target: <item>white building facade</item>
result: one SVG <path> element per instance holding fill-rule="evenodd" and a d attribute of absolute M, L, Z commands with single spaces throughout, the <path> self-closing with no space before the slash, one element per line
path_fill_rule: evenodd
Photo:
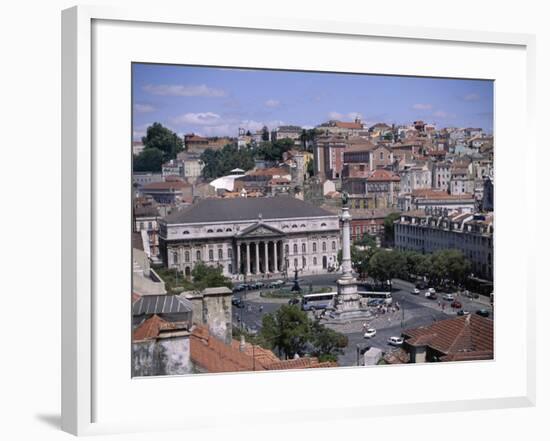
<path fill-rule="evenodd" d="M 294 198 L 282 196 L 265 198 L 205 199 L 181 212 L 175 213 L 160 221 L 159 244 L 165 266 L 179 269 L 188 277 L 196 263 L 202 262 L 209 265 L 221 267 L 224 275 L 235 280 L 260 280 L 292 274 L 295 269 L 302 275 L 321 274 L 329 272 L 337 266 L 337 255 L 340 248 L 339 216 Z"/>
<path fill-rule="evenodd" d="M 422 253 L 431 253 L 446 249 L 459 249 L 471 263 L 473 273 L 485 279 L 493 280 L 493 214 L 479 215 L 467 213 L 451 212 L 444 210 L 428 210 L 405 213 L 394 224 L 395 244 L 397 249 L 415 251 Z"/>

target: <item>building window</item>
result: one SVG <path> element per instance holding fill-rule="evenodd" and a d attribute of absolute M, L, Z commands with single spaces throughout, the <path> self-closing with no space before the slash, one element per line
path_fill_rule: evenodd
<path fill-rule="evenodd" d="M 190 255 L 189 251 L 185 251 L 185 262 L 189 262 L 190 260 Z"/>
<path fill-rule="evenodd" d="M 289 245 L 287 244 L 285 244 L 284 250 L 285 254 L 287 254 L 288 256 L 289 252 Z"/>
<path fill-rule="evenodd" d="M 196 260 L 199 261 L 201 260 L 201 252 L 202 251 L 198 250 L 196 252 Z"/>
<path fill-rule="evenodd" d="M 173 255 L 173 262 L 176 266 L 178 263 L 178 256 L 177 252 L 174 252 Z"/>
<path fill-rule="evenodd" d="M 208 233 L 213 233 L 213 230 L 212 229 L 208 229 L 207 232 Z"/>
<path fill-rule="evenodd" d="M 233 253 L 231 248 L 229 248 L 228 251 L 228 258 L 231 259 L 233 258 Z"/>
<path fill-rule="evenodd" d="M 322 242 L 322 251 L 325 252 L 326 250 L 326 242 Z"/>
<path fill-rule="evenodd" d="M 315 257 L 313 257 L 313 265 L 316 266 L 317 264 L 317 258 Z"/>
<path fill-rule="evenodd" d="M 211 249 L 209 249 L 209 260 L 212 261 L 214 260 L 214 251 Z"/>
<path fill-rule="evenodd" d="M 332 250 L 336 250 L 336 242 L 334 241 L 332 241 Z"/>
<path fill-rule="evenodd" d="M 298 253 L 298 246 L 299 245 L 295 244 L 293 246 L 293 253 L 296 254 Z"/>
<path fill-rule="evenodd" d="M 321 226 L 322 227 L 326 227 L 326 223 L 322 223 Z"/>
<path fill-rule="evenodd" d="M 298 260 L 296 257 L 294 260 L 294 267 L 297 268 L 298 266 Z"/>
<path fill-rule="evenodd" d="M 305 255 L 306 251 L 306 245 L 304 242 L 302 245 L 302 253 L 304 253 Z"/>
<path fill-rule="evenodd" d="M 303 257 L 302 260 L 302 268 L 305 268 L 307 265 L 307 261 L 305 257 Z"/>
<path fill-rule="evenodd" d="M 223 249 L 219 248 L 221 249 L 218 249 L 218 259 L 221 260 L 223 259 Z"/>
<path fill-rule="evenodd" d="M 233 268 L 231 263 L 229 263 L 228 266 L 228 273 L 232 274 L 233 272 Z"/>
<path fill-rule="evenodd" d="M 315 241 L 312 245 L 312 248 L 314 253 L 317 252 L 317 245 Z"/>

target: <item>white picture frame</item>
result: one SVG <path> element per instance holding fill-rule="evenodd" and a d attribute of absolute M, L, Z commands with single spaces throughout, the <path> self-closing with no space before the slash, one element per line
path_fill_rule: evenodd
<path fill-rule="evenodd" d="M 507 256 L 504 248 L 505 238 L 513 226 L 505 215 L 516 207 L 507 207 L 505 195 L 522 200 L 522 207 L 536 212 L 536 204 L 526 185 L 528 173 L 525 163 L 536 161 L 534 134 L 534 66 L 535 38 L 530 35 L 386 26 L 372 24 L 324 22 L 269 18 L 251 18 L 233 19 L 211 15 L 204 17 L 189 16 L 183 8 L 166 11 L 134 9 L 128 11 L 105 7 L 77 6 L 62 13 L 62 119 L 62 384 L 62 426 L 65 431 L 78 435 L 146 430 L 182 429 L 209 426 L 223 427 L 238 422 L 232 414 L 211 420 L 199 406 L 187 415 L 151 411 L 148 418 L 129 418 L 124 412 L 123 401 L 115 403 L 121 414 L 105 406 L 107 388 L 126 398 L 129 410 L 131 398 L 115 376 L 107 381 L 103 361 L 117 352 L 116 344 L 127 341 L 130 329 L 123 320 L 114 322 L 103 310 L 104 302 L 95 297 L 102 284 L 117 281 L 102 275 L 100 254 L 106 252 L 102 242 L 109 234 L 104 228 L 101 206 L 107 203 L 104 185 L 116 185 L 96 151 L 98 138 L 94 132 L 102 123 L 98 107 L 105 101 L 93 91 L 102 87 L 104 63 L 93 64 L 102 54 L 98 53 L 115 33 L 123 38 L 128 31 L 128 49 L 135 34 L 123 28 L 135 26 L 150 28 L 161 39 L 164 32 L 177 32 L 181 29 L 204 32 L 205 38 L 209 32 L 267 35 L 271 38 L 297 42 L 302 38 L 334 40 L 345 46 L 348 41 L 359 44 L 367 40 L 385 44 L 398 41 L 412 48 L 424 44 L 428 51 L 437 46 L 462 47 L 496 52 L 495 71 L 503 68 L 507 59 L 521 62 L 510 67 L 510 78 L 502 79 L 502 84 L 509 87 L 516 81 L 517 92 L 513 98 L 507 97 L 508 90 L 499 89 L 500 73 L 496 74 L 495 112 L 503 118 L 495 127 L 498 146 L 513 142 L 500 136 L 507 131 L 508 111 L 499 107 L 505 102 L 518 104 L 515 115 L 526 134 L 523 138 L 525 158 L 516 162 L 518 182 L 516 189 L 497 179 L 514 166 L 513 158 L 506 161 L 507 149 L 497 152 L 496 204 L 503 217 L 498 222 L 495 256 L 496 286 L 499 290 L 499 273 L 506 274 Z M 535 403 L 535 327 L 534 256 L 527 244 L 512 244 L 512 251 L 526 254 L 528 258 L 518 271 L 516 284 L 501 281 L 500 289 L 518 292 L 522 295 L 516 318 L 520 335 L 514 341 L 518 378 L 510 377 L 500 393 L 495 389 L 459 396 L 458 391 L 447 399 L 413 399 L 394 396 L 376 401 L 352 400 L 350 388 L 343 391 L 344 398 L 308 411 L 315 402 L 314 396 L 287 412 L 277 410 L 277 400 L 273 406 L 248 406 L 257 424 L 283 417 L 286 422 L 347 417 L 359 418 L 369 416 L 528 406 Z M 366 370 L 338 368 L 314 373 L 307 379 L 299 373 L 217 375 L 164 379 L 131 380 L 129 358 L 128 365 L 117 370 L 126 370 L 129 387 L 140 387 L 140 393 L 161 394 L 164 388 L 187 382 L 188 401 L 203 403 L 196 390 L 230 388 L 227 384 L 235 382 L 244 395 L 254 390 L 277 391 L 271 387 L 279 381 L 301 381 L 306 389 L 316 382 L 356 381 Z M 498 348 L 498 340 L 507 337 L 508 301 L 502 296 L 501 319 L 497 318 L 496 334 L 497 346 L 495 363 L 463 363 L 459 368 L 464 375 L 505 375 L 503 366 L 492 372 L 508 355 Z M 398 369 L 401 375 L 407 377 L 412 369 L 419 378 L 426 372 L 436 377 L 443 375 L 433 366 L 405 366 L 379 369 Z M 104 334 L 119 332 L 124 336 L 108 344 Z M 113 190 L 113 195 L 129 193 L 129 185 L 121 178 L 117 185 L 127 186 L 120 192 Z M 119 101 L 120 110 L 127 108 L 125 119 L 130 119 L 130 103 Z M 433 76 L 451 76 L 443 65 Z M 129 200 L 109 201 L 109 206 L 129 204 Z M 369 73 L 392 73 L 374 66 Z M 159 62 L 168 62 L 170 55 L 159 55 Z M 418 68 L 416 74 L 430 75 L 429 67 L 422 71 Z M 240 66 L 238 62 L 231 64 L 221 60 L 220 65 Z M 98 314 L 105 323 L 98 329 Z M 105 24 L 105 32 L 95 26 L 99 23 Z M 125 247 L 123 241 L 112 247 Z M 311 40 L 310 44 L 314 47 L 320 42 Z M 129 259 L 126 267 L 130 273 L 131 263 Z M 130 296 L 128 291 L 115 295 Z M 129 88 L 121 96 L 130 96 Z"/>

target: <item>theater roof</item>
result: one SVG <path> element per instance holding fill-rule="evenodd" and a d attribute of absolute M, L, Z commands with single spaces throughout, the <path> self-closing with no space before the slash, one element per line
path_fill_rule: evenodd
<path fill-rule="evenodd" d="M 222 222 L 254 220 L 261 215 L 264 220 L 278 219 L 323 217 L 335 215 L 325 210 L 295 198 L 284 196 L 256 198 L 204 199 L 183 210 L 174 212 L 164 219 L 167 224 Z"/>

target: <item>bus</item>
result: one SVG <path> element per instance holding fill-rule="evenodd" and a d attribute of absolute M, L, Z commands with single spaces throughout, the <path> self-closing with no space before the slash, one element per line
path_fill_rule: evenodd
<path fill-rule="evenodd" d="M 374 282 L 365 282 L 361 283 L 359 287 L 358 292 L 363 298 L 370 300 L 382 300 L 384 304 L 388 305 L 392 305 L 392 286 L 391 281 L 387 280 L 389 281 L 376 283 Z"/>
<path fill-rule="evenodd" d="M 327 293 L 309 294 L 303 295 L 301 303 L 301 309 L 305 311 L 309 311 L 320 310 L 328 308 L 332 303 L 336 292 Z"/>
<path fill-rule="evenodd" d="M 362 296 L 363 298 L 368 299 L 369 303 L 372 300 L 377 300 L 380 302 L 378 303 L 383 303 L 387 305 L 391 305 L 393 300 L 391 292 L 385 292 L 379 291 L 381 292 L 373 291 L 358 291 L 358 294 Z"/>

